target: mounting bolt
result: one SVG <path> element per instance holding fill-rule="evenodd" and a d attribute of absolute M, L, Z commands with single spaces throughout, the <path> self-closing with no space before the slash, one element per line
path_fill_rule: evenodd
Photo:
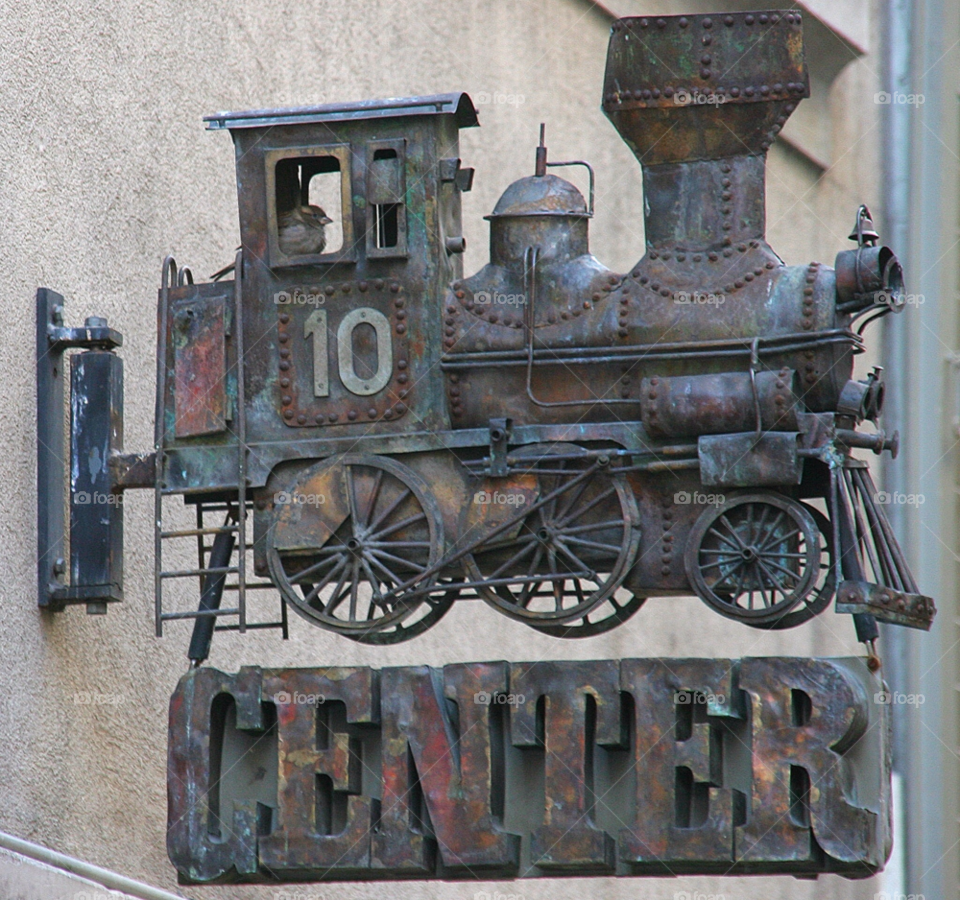
<path fill-rule="evenodd" d="M 55 576 L 60 577 L 64 575 L 66 571 L 66 561 L 62 558 L 58 558 L 54 561 L 53 568 L 53 572 Z"/>
<path fill-rule="evenodd" d="M 93 316 L 85 318 L 84 327 L 89 328 L 106 328 L 108 324 L 106 318 L 98 316 Z"/>

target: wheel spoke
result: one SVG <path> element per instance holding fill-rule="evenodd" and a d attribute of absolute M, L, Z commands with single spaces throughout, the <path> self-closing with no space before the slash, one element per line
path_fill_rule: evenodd
<path fill-rule="evenodd" d="M 371 491 L 369 505 L 363 520 L 365 526 L 369 525 L 370 520 L 373 515 L 378 498 L 383 479 L 384 470 L 377 467 L 374 484 Z"/>
<path fill-rule="evenodd" d="M 347 597 L 349 593 L 349 586 L 346 585 L 350 570 L 349 566 L 345 566 L 344 571 L 334 591 L 330 601 L 324 610 L 326 614 L 331 615 L 343 599 Z"/>
<path fill-rule="evenodd" d="M 746 545 L 737 531 L 733 527 L 727 519 L 726 515 L 721 515 L 717 521 L 725 526 L 732 536 L 741 550 L 746 549 Z"/>
<path fill-rule="evenodd" d="M 300 579 L 307 578 L 317 572 L 325 566 L 331 563 L 336 563 L 338 556 L 331 556 L 312 565 L 303 570 L 288 576 L 293 583 L 297 583 Z M 340 548 L 339 558 L 346 558 L 342 551 L 346 548 Z"/>
<path fill-rule="evenodd" d="M 723 535 L 715 528 L 711 527 L 707 533 L 715 536 L 716 538 L 729 546 L 738 553 L 743 549 L 742 543 L 732 541 L 727 537 Z"/>
<path fill-rule="evenodd" d="M 598 578 L 597 573 L 572 552 L 565 544 L 563 540 L 557 539 L 555 542 L 555 547 L 577 566 L 579 571 L 589 573 L 591 578 Z"/>
<path fill-rule="evenodd" d="M 768 537 L 767 541 L 760 547 L 760 552 L 764 552 L 776 544 L 785 542 L 795 536 L 802 533 L 802 529 L 797 528 L 784 535 L 775 535 L 772 537 Z"/>
<path fill-rule="evenodd" d="M 426 513 L 420 512 L 404 519 L 380 531 L 370 534 L 371 538 L 383 538 L 407 526 L 426 519 Z"/>
<path fill-rule="evenodd" d="M 350 594 L 349 615 L 350 622 L 357 621 L 357 609 L 359 586 L 359 572 L 360 568 L 358 559 L 354 559 L 352 570 L 352 582 Z"/>
<path fill-rule="evenodd" d="M 789 592 L 781 583 L 763 561 L 763 559 L 758 557 L 757 562 L 762 571 L 767 574 L 767 575 L 773 583 L 781 592 L 785 598 L 788 596 Z"/>
<path fill-rule="evenodd" d="M 557 525 L 562 527 L 575 516 L 580 517 L 584 515 L 608 497 L 616 492 L 616 486 L 611 486 L 599 494 L 584 507 L 569 513 L 562 518 L 557 520 Z"/>
<path fill-rule="evenodd" d="M 563 540 L 568 541 L 574 544 L 592 549 L 605 550 L 619 555 L 622 549 L 621 545 L 613 545 L 586 540 L 581 538 L 564 536 Z"/>
<path fill-rule="evenodd" d="M 524 556 L 535 548 L 534 543 L 526 543 L 523 547 L 493 572 L 487 576 L 488 579 L 493 580 L 501 576 L 505 570 L 509 569 L 512 565 L 518 561 Z"/>
<path fill-rule="evenodd" d="M 412 495 L 412 489 L 404 487 L 404 489 L 377 518 L 369 527 L 370 534 L 376 534 L 376 530 L 380 524 L 388 518 L 408 497 Z"/>
<path fill-rule="evenodd" d="M 565 534 L 577 534 L 590 531 L 618 527 L 622 529 L 625 523 L 623 519 L 619 519 L 602 522 L 563 528 Z"/>
<path fill-rule="evenodd" d="M 318 598 L 320 593 L 323 589 L 347 564 L 347 560 L 345 556 L 338 563 L 317 585 L 313 586 L 309 592 L 304 595 L 304 602 L 309 605 Z"/>
<path fill-rule="evenodd" d="M 370 553 L 383 559 L 391 561 L 395 564 L 404 566 L 417 572 L 422 572 L 426 570 L 427 566 L 422 566 L 411 561 L 387 552 L 381 549 L 375 548 L 369 548 Z"/>

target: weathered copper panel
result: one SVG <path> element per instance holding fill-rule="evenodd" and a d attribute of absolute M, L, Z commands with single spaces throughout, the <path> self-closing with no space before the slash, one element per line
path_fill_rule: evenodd
<path fill-rule="evenodd" d="M 175 435 L 179 438 L 219 433 L 225 430 L 228 416 L 226 370 L 226 299 L 222 297 L 196 297 L 175 302 L 171 309 L 171 330 L 174 364 Z"/>

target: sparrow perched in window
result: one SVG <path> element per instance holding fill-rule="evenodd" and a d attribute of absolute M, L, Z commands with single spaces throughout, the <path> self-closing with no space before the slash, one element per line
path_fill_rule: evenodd
<path fill-rule="evenodd" d="M 278 227 L 278 239 L 281 251 L 288 256 L 310 255 L 322 253 L 326 245 L 325 226 L 334 221 L 326 215 L 323 209 L 315 205 L 303 205 L 279 216 Z M 234 271 L 234 264 L 231 263 L 211 276 L 212 280 L 216 281 Z"/>
<path fill-rule="evenodd" d="M 288 256 L 318 254 L 322 253 L 326 245 L 325 225 L 330 224 L 333 220 L 327 216 L 323 209 L 315 205 L 302 205 L 279 216 L 278 225 L 278 240 L 281 251 Z"/>

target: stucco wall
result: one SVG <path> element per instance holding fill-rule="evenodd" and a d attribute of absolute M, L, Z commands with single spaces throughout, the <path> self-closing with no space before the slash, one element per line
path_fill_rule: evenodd
<path fill-rule="evenodd" d="M 204 276 L 230 260 L 238 239 L 233 153 L 228 136 L 203 132 L 200 117 L 217 110 L 464 90 L 493 101 L 480 107 L 481 128 L 462 133 L 461 157 L 478 170 L 474 190 L 465 197 L 466 271 L 480 267 L 487 251 L 486 215 L 510 180 L 532 173 L 538 122 L 545 121 L 551 158 L 588 158 L 597 170 L 597 215 L 591 226 L 593 250 L 609 267 L 623 269 L 640 257 L 643 244 L 639 166 L 598 109 L 609 19 L 581 0 L 370 0 L 77 2 L 1 4 L 0 257 L 5 288 L 0 313 L 0 499 L 0 829 L 164 887 L 175 884 L 165 853 L 166 704 L 185 663 L 189 625 L 172 625 L 161 641 L 152 636 L 152 495 L 132 492 L 126 500 L 126 601 L 103 617 L 86 617 L 81 609 L 44 617 L 35 608 L 35 484 L 34 291 L 42 284 L 65 294 L 69 323 L 104 314 L 124 335 L 127 449 L 149 449 L 152 438 L 156 293 L 162 257 L 169 252 Z M 850 621 L 827 612 L 816 622 L 788 634 L 754 632 L 716 617 L 694 600 L 651 600 L 632 621 L 605 639 L 565 644 L 511 623 L 480 604 L 463 604 L 424 637 L 392 649 L 366 649 L 293 619 L 289 643 L 275 634 L 217 635 L 210 663 L 228 671 L 243 666 L 440 663 L 486 659 L 590 658 L 653 655 L 835 654 L 856 651 Z M 841 106 L 824 126 L 834 129 L 839 168 L 817 187 L 816 172 L 790 151 L 773 149 L 768 187 L 772 243 L 789 263 L 831 258 L 843 245 L 857 203 L 875 189 L 871 170 L 843 152 L 869 128 L 872 111 L 858 102 L 870 84 L 871 70 L 856 66 L 842 73 L 831 98 Z M 870 897 L 877 887 L 825 877 L 816 885 L 789 879 L 705 879 L 524 882 L 498 888 L 534 900 L 590 896 L 662 898 L 683 890 L 735 897 Z M 302 886 L 303 897 L 469 898 L 488 884 Z M 196 898 L 274 898 L 276 887 L 190 888 Z"/>

